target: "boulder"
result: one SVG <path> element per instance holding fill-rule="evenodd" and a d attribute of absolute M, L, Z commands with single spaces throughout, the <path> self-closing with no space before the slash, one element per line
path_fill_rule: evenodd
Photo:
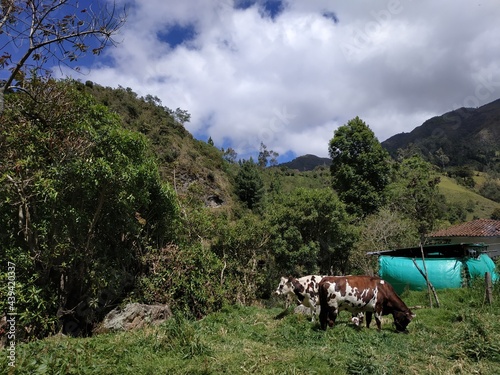
<path fill-rule="evenodd" d="M 165 321 L 171 317 L 172 313 L 168 305 L 150 305 L 135 303 L 131 303 L 122 308 L 118 307 L 108 313 L 97 331 L 103 332 L 112 331 L 127 331 L 145 327 L 146 326 L 157 325 Z"/>

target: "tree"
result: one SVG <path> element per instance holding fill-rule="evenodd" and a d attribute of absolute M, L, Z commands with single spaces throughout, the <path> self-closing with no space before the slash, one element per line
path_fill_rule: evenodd
<path fill-rule="evenodd" d="M 350 259 L 350 264 L 357 272 L 365 274 L 373 274 L 377 267 L 377 257 L 366 255 L 367 252 L 387 250 L 404 247 L 411 247 L 417 245 L 420 239 L 414 219 L 412 220 L 399 211 L 395 210 L 391 210 L 387 207 L 383 207 L 379 211 L 364 218 L 359 227 L 360 232 L 359 239 L 353 248 Z"/>
<path fill-rule="evenodd" d="M 123 129 L 118 117 L 78 90 L 78 86 L 70 82 L 31 80 L 24 83 L 35 100 L 22 93 L 8 93 L 0 129 L 0 161 L 0 227 L 4 229 L 0 235 L 0 257 L 15 262 L 19 273 L 16 279 L 19 319 L 22 325 L 31 329 L 31 335 L 42 336 L 57 331 L 62 325 L 66 333 L 73 334 L 93 323 L 129 290 L 138 271 L 138 258 L 150 248 L 158 248 L 171 241 L 176 230 L 178 211 L 173 189 L 161 182 L 156 162 L 150 152 L 148 143 L 143 135 Z"/>
<path fill-rule="evenodd" d="M 404 160 L 397 166 L 397 177 L 395 182 L 391 187 L 391 203 L 394 209 L 403 213 L 404 215 L 417 223 L 418 232 L 421 237 L 433 230 L 437 221 L 443 214 L 439 208 L 443 200 L 443 196 L 439 193 L 438 186 L 440 179 L 435 172 L 432 165 L 424 160 L 419 156 L 414 156 Z"/>
<path fill-rule="evenodd" d="M 391 169 L 391 162 L 389 154 L 383 148 L 371 130 L 360 118 L 356 117 L 337 129 L 329 143 L 329 152 L 332 162 L 330 169 L 333 179 L 332 184 L 342 201 L 347 204 L 348 211 L 358 216 L 363 217 L 376 211 L 386 201 L 386 188 L 390 181 Z"/>
<path fill-rule="evenodd" d="M 223 151 L 223 159 L 230 163 L 234 163 L 236 162 L 237 154 L 235 150 L 233 148 L 229 147 L 227 150 L 221 149 L 222 153 Z"/>
<path fill-rule="evenodd" d="M 448 164 L 450 160 L 449 158 L 444 152 L 442 148 L 440 148 L 434 153 L 437 160 L 440 164 L 443 170 L 444 170 L 446 165 Z"/>
<path fill-rule="evenodd" d="M 282 273 L 297 275 L 320 272 L 324 274 L 341 274 L 347 272 L 350 249 L 356 238 L 354 231 L 348 224 L 349 219 L 344 206 L 331 189 L 312 189 L 298 188 L 290 194 L 281 196 L 268 210 L 268 220 L 272 238 L 271 245 L 276 261 L 276 266 Z"/>
<path fill-rule="evenodd" d="M 4 69 L 9 67 L 7 76 L 0 85 L 0 115 L 4 108 L 4 94 L 9 89 L 26 89 L 23 84 L 28 73 L 37 74 L 49 63 L 66 64 L 76 61 L 90 50 L 92 54 L 99 55 L 106 46 L 115 44 L 113 37 L 125 22 L 125 14 L 117 14 L 115 4 L 110 8 L 98 1 L 93 1 L 91 7 L 81 9 L 78 2 L 67 0 L 1 0 L 0 11 L 0 34 L 6 42 L 1 44 L 0 68 Z"/>
<path fill-rule="evenodd" d="M 268 150 L 266 145 L 261 142 L 260 149 L 258 157 L 258 163 L 261 168 L 265 168 L 269 163 L 272 166 L 277 165 L 277 159 L 279 155 L 280 154 L 272 150 Z"/>
<path fill-rule="evenodd" d="M 236 177 L 236 188 L 238 197 L 251 209 L 257 207 L 264 195 L 264 185 L 259 167 L 255 163 L 252 158 L 251 158 L 240 163 L 240 169 Z"/>

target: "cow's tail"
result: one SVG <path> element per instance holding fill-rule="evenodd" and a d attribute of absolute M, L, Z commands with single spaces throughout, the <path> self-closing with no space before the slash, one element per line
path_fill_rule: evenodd
<path fill-rule="evenodd" d="M 320 306 L 320 311 L 319 315 L 320 325 L 322 330 L 326 330 L 328 323 L 328 310 L 329 312 L 327 299 L 328 295 L 328 284 L 324 283 L 320 283 L 318 287 L 319 302 Z"/>

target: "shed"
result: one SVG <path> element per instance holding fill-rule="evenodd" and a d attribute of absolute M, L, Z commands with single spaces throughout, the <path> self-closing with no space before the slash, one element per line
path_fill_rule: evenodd
<path fill-rule="evenodd" d="M 429 280 L 436 289 L 459 288 L 467 284 L 473 277 L 484 277 L 486 272 L 490 272 L 493 281 L 497 281 L 498 277 L 493 260 L 486 254 L 487 246 L 483 244 L 467 243 L 459 244 L 443 244 L 423 246 L 426 267 Z M 367 254 L 379 256 L 379 276 L 385 280 L 391 283 L 397 293 L 401 293 L 407 288 L 411 290 L 423 290 L 427 289 L 426 281 L 418 269 L 424 270 L 421 251 L 420 247 L 372 252 Z"/>
<path fill-rule="evenodd" d="M 488 247 L 486 253 L 492 258 L 500 257 L 500 220 L 484 219 L 479 219 L 449 227 L 448 228 L 436 231 L 428 235 L 428 239 L 431 243 L 440 244 L 480 243 L 485 243 Z"/>

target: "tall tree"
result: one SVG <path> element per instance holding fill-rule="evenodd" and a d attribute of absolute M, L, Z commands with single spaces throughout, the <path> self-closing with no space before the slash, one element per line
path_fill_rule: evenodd
<path fill-rule="evenodd" d="M 277 159 L 279 155 L 280 154 L 272 150 L 268 150 L 266 145 L 262 142 L 261 141 L 260 149 L 258 157 L 258 163 L 261 168 L 265 168 L 268 164 L 272 166 L 278 165 L 277 164 Z"/>
<path fill-rule="evenodd" d="M 7 89 L 12 88 L 23 89 L 23 83 L 28 72 L 37 73 L 49 63 L 58 64 L 67 64 L 75 61 L 89 51 L 98 56 L 107 45 L 114 44 L 113 37 L 122 26 L 125 21 L 125 14 L 118 14 L 114 4 L 110 7 L 98 0 L 92 2 L 92 6 L 85 8 L 80 6 L 79 1 L 63 0 L 0 0 L 0 32 L 2 39 L 0 54 L 0 69 L 8 68 L 8 74 L 0 84 L 0 115 L 3 111 L 4 103 L 4 95 Z"/>
<path fill-rule="evenodd" d="M 347 204 L 348 211 L 358 216 L 363 217 L 374 212 L 385 203 L 386 195 L 386 188 L 390 181 L 391 169 L 391 162 L 389 154 L 381 145 L 370 128 L 360 118 L 356 117 L 337 129 L 329 143 L 329 153 L 332 160 L 331 171 L 333 188 L 337 191 L 341 200 Z"/>
<path fill-rule="evenodd" d="M 237 194 L 242 201 L 251 209 L 257 207 L 264 195 L 264 185 L 260 169 L 251 157 L 249 160 L 242 161 L 240 164 L 240 169 L 236 177 L 236 184 Z"/>

